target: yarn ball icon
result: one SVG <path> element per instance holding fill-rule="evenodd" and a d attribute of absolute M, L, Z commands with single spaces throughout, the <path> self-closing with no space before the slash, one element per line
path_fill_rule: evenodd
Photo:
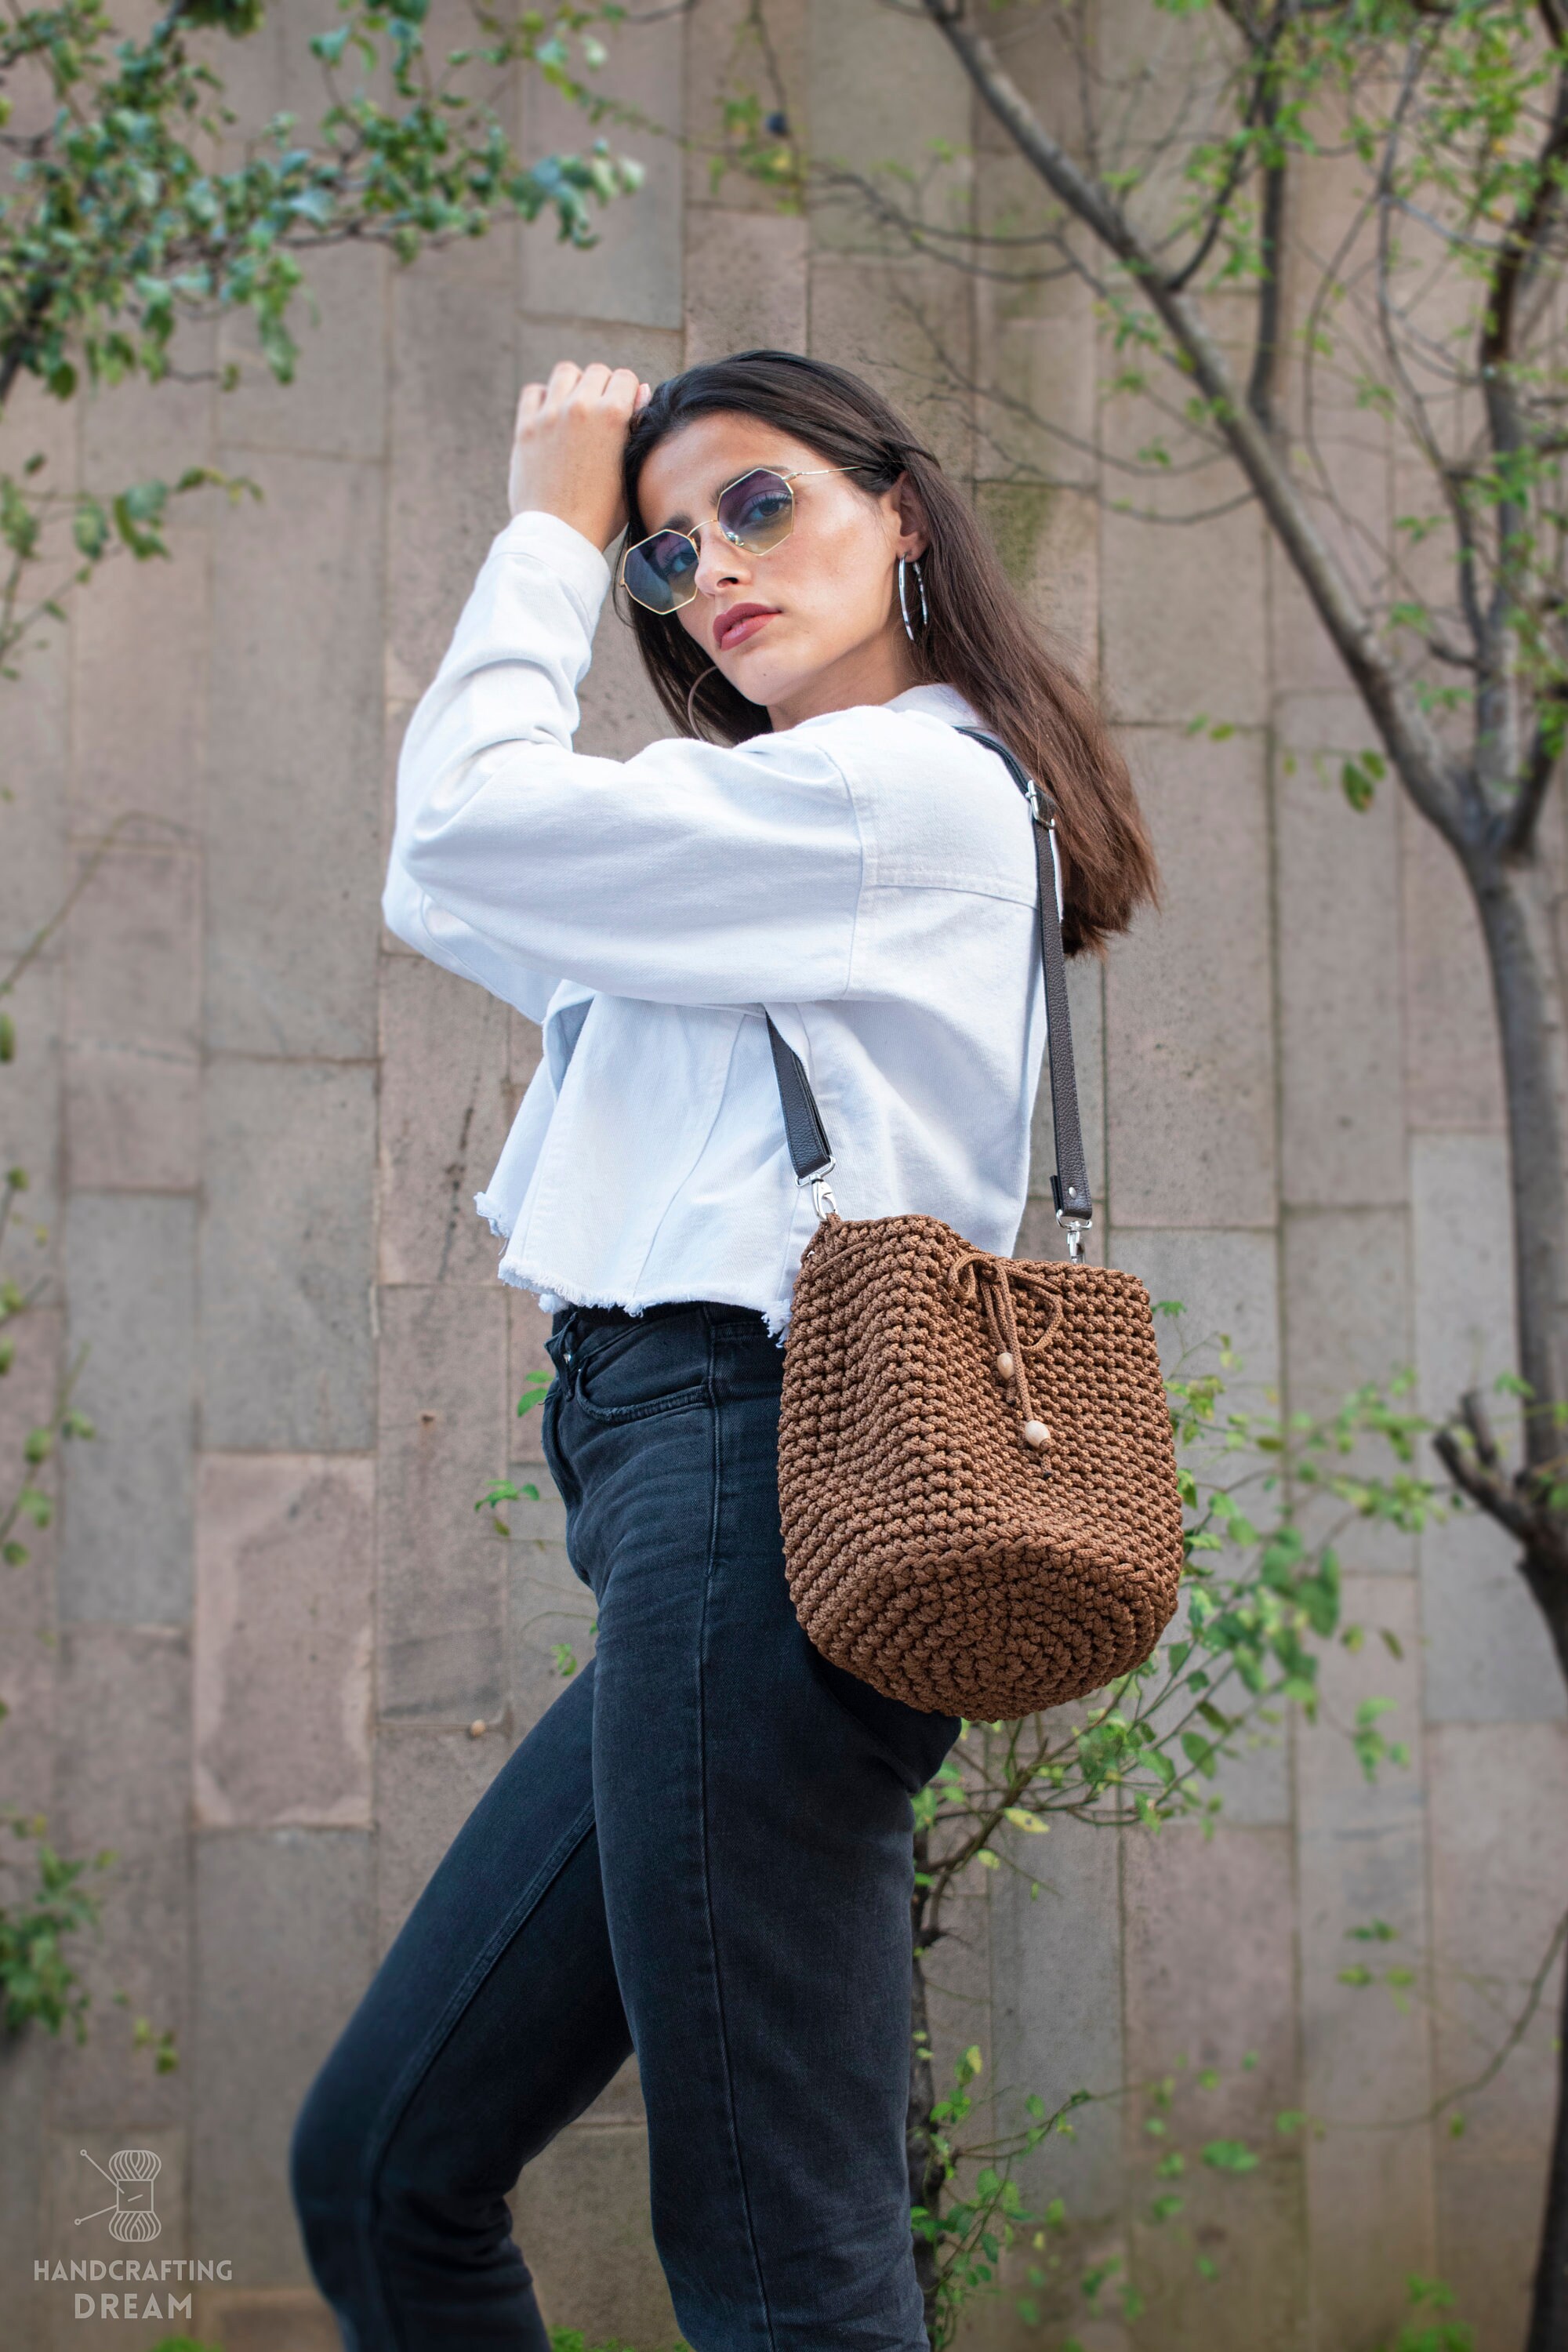
<path fill-rule="evenodd" d="M 110 2233 L 116 2241 L 130 2244 L 144 2244 L 161 2234 L 162 2222 L 154 2209 L 153 2185 L 163 2161 L 157 2152 L 142 2147 L 115 2150 L 107 2168 L 100 2165 L 85 2148 L 79 2151 L 115 2187 L 115 2205 L 100 2208 L 93 2214 L 76 2218 L 78 2224 L 108 2212 Z"/>

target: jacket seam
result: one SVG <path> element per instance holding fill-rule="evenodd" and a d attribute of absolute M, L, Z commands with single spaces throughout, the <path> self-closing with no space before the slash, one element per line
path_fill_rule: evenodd
<path fill-rule="evenodd" d="M 596 594 L 595 613 L 591 616 L 575 586 L 541 549 L 514 543 L 500 550 L 504 560 L 532 566 L 543 578 L 560 589 L 571 604 L 584 633 L 584 656 L 577 683 L 586 675 L 592 662 L 592 641 L 598 615 L 614 587 L 613 572 Z"/>
<path fill-rule="evenodd" d="M 856 955 L 860 933 L 861 916 L 868 889 L 879 886 L 867 879 L 868 860 L 865 826 L 849 771 L 829 751 L 824 752 L 841 782 L 855 827 L 859 865 L 855 904 L 846 957 L 844 986 L 838 993 L 841 1000 L 852 994 Z"/>
<path fill-rule="evenodd" d="M 917 881 L 874 882 L 867 886 L 870 892 L 919 892 L 922 894 L 979 898 L 1033 908 L 1036 902 L 1033 893 L 1016 893 L 976 884 Z"/>
<path fill-rule="evenodd" d="M 715 1090 L 711 1113 L 700 1140 L 690 1153 L 679 1180 L 671 1190 L 649 1235 L 632 1286 L 634 1295 L 639 1290 L 660 1233 L 678 1198 L 700 1163 L 712 1138 L 719 1118 L 734 1066 L 735 1053 L 745 1013 L 742 1008 L 732 1008 L 735 1017 L 730 1050 L 721 1079 Z"/>

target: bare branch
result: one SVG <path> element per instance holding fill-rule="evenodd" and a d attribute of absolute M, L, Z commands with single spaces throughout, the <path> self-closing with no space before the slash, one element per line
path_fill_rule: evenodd
<path fill-rule="evenodd" d="M 1279 262 L 1283 229 L 1287 179 L 1283 162 L 1269 164 L 1265 173 L 1260 242 L 1263 275 L 1259 285 L 1258 330 L 1247 394 L 1247 404 L 1266 432 L 1273 432 L 1276 424 L 1275 403 L 1276 383 L 1280 357 L 1279 330 L 1281 294 Z"/>
<path fill-rule="evenodd" d="M 1480 352 L 1483 383 L 1515 359 L 1514 327 L 1517 302 L 1522 281 L 1541 247 L 1558 204 L 1561 191 L 1560 170 L 1568 161 L 1568 73 L 1560 68 L 1551 125 L 1536 160 L 1532 187 L 1501 241 L 1482 334 Z"/>
<path fill-rule="evenodd" d="M 1434 1434 L 1433 1445 L 1456 1487 L 1520 1544 L 1526 1580 L 1544 1592 L 1550 1585 L 1568 1582 L 1568 1528 L 1553 1492 L 1561 1468 L 1555 1458 L 1543 1461 L 1528 1458 L 1511 1473 L 1495 1441 L 1481 1397 L 1473 1390 L 1463 1396 L 1455 1417 Z"/>
<path fill-rule="evenodd" d="M 1266 165 L 1261 247 L 1262 275 L 1259 298 L 1259 332 L 1249 392 L 1249 404 L 1267 428 L 1269 425 L 1279 301 L 1277 262 L 1284 190 L 1283 164 L 1276 163 Z M 1270 85 L 1276 44 L 1289 14 L 1284 0 L 1278 0 L 1270 24 L 1260 38 L 1236 0 L 1221 0 L 1226 15 L 1253 47 L 1256 69 L 1242 127 L 1248 133 L 1259 122 L 1267 131 L 1273 129 L 1279 110 Z M 1172 282 L 1178 290 L 1193 281 L 1217 241 L 1233 199 L 1246 173 L 1249 147 L 1245 138 L 1236 143 L 1221 187 L 1211 205 L 1208 226 L 1195 251 Z"/>

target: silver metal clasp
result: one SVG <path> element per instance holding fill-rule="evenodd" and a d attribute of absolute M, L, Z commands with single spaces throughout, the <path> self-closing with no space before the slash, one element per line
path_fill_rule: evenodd
<path fill-rule="evenodd" d="M 837 1213 L 837 1203 L 832 1191 L 826 1181 L 827 1174 L 836 1164 L 830 1156 L 824 1167 L 810 1176 L 798 1179 L 801 1183 L 809 1182 L 814 1208 L 820 1222 L 828 1213 Z"/>
<path fill-rule="evenodd" d="M 1083 1234 L 1092 1226 L 1092 1214 L 1088 1218 L 1072 1216 L 1062 1211 L 1057 1211 L 1057 1221 L 1066 1233 L 1070 1262 L 1082 1263 L 1084 1251 Z"/>
<path fill-rule="evenodd" d="M 1063 908 L 1062 869 L 1054 808 L 1042 818 L 1042 803 L 1037 784 L 1032 778 L 1026 778 L 1026 795 L 1032 820 L 1036 823 L 1043 823 L 1049 839 L 1052 865 L 1054 890 L 1058 921 L 1062 919 Z"/>

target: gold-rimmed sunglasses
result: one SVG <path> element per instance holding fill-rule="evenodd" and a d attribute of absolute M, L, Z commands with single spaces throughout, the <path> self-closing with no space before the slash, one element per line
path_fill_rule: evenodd
<path fill-rule="evenodd" d="M 874 468 L 857 465 L 798 470 L 788 475 L 767 467 L 752 468 L 721 489 L 711 520 L 730 543 L 752 555 L 772 551 L 789 535 L 795 520 L 795 481 L 820 475 L 838 475 Z M 668 615 L 691 601 L 697 593 L 696 575 L 700 555 L 694 531 L 706 526 L 699 524 L 690 534 L 667 528 L 624 549 L 618 574 L 628 593 L 647 609 Z"/>

